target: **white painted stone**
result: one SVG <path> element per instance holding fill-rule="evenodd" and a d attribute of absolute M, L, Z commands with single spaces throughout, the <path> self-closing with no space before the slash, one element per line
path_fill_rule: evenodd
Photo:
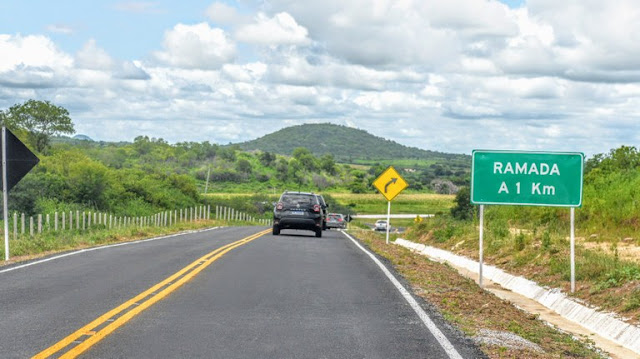
<path fill-rule="evenodd" d="M 535 300 L 546 307 L 554 311 L 563 317 L 572 321 L 639 354 L 640 354 L 640 327 L 626 323 L 618 318 L 615 314 L 601 312 L 596 309 L 585 306 L 570 298 L 560 290 L 556 288 L 549 289 L 541 287 L 537 283 L 522 277 L 512 275 L 494 266 L 484 264 L 483 269 L 483 276 L 507 289 L 531 299 Z M 479 263 L 473 260 L 441 249 L 420 244 L 398 238 L 395 244 L 414 250 L 436 261 L 449 263 L 454 266 L 463 268 L 473 273 L 479 273 Z"/>

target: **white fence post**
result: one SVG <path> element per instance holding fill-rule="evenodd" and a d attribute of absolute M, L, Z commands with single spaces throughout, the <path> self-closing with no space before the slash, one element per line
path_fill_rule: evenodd
<path fill-rule="evenodd" d="M 17 238 L 17 212 L 14 212 L 14 240 L 18 239 Z"/>

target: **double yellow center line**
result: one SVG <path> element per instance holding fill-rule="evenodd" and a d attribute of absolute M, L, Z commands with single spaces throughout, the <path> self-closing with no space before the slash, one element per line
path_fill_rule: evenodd
<path fill-rule="evenodd" d="M 269 229 L 226 245 L 215 250 L 200 258 L 164 280 L 115 308 L 102 315 L 52 346 L 35 355 L 33 358 L 47 358 L 54 355 L 58 358 L 74 358 L 82 353 L 137 315 L 171 293 L 190 280 L 207 267 L 228 252 L 256 239 L 271 231 Z"/>

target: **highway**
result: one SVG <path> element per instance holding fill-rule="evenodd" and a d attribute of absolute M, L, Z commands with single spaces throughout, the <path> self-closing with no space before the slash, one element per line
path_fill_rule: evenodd
<path fill-rule="evenodd" d="M 408 286 L 394 271 L 371 255 L 355 241 L 338 231 L 326 231 L 322 238 L 314 238 L 313 232 L 286 230 L 274 237 L 266 227 L 228 227 L 102 248 L 0 269 L 0 358 L 50 357 L 115 358 L 475 358 L 484 356 L 470 341 L 454 330 L 427 304 L 402 291 Z"/>

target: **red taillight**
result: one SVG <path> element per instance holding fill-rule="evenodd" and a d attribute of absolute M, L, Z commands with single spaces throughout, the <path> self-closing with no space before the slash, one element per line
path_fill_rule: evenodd
<path fill-rule="evenodd" d="M 338 217 L 338 222 L 342 222 L 344 220 L 342 218 Z"/>
<path fill-rule="evenodd" d="M 317 204 L 313 206 L 314 213 L 315 212 L 320 212 L 321 208 L 320 205 Z"/>
<path fill-rule="evenodd" d="M 280 203 L 277 203 L 276 208 L 276 210 L 282 210 L 284 206 L 282 202 L 278 202 Z"/>

